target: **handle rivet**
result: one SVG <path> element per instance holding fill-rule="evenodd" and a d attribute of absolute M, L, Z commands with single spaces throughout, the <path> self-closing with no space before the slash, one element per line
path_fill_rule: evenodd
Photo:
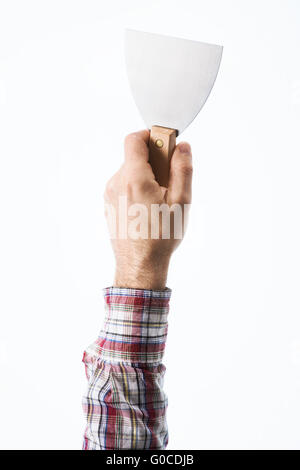
<path fill-rule="evenodd" d="M 155 142 L 156 147 L 161 148 L 163 147 L 164 143 L 162 139 L 157 139 Z"/>

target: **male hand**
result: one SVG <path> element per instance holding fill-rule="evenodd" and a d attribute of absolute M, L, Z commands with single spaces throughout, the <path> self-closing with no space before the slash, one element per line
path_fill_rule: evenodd
<path fill-rule="evenodd" d="M 170 257 L 181 241 L 186 225 L 187 208 L 191 201 L 192 169 L 192 156 L 189 144 L 183 142 L 177 145 L 171 158 L 169 182 L 168 188 L 161 187 L 156 181 L 149 162 L 149 153 L 148 144 L 150 135 L 148 129 L 128 135 L 125 140 L 125 161 L 121 168 L 108 182 L 104 195 L 109 223 L 111 229 L 111 215 L 115 216 L 115 226 L 116 232 L 112 238 L 112 243 L 116 261 L 115 287 L 160 290 L 165 289 Z M 168 231 L 167 218 L 162 216 L 155 221 L 152 216 L 153 209 L 163 204 L 171 210 L 171 223 L 170 236 L 165 236 Z M 137 228 L 137 222 L 133 219 L 140 210 L 139 226 L 143 225 L 144 230 L 139 232 L 130 231 L 130 226 Z M 182 225 L 182 235 L 178 237 L 178 226 L 176 230 L 174 219 Z M 122 209 L 125 198 L 127 204 L 126 211 Z M 182 219 L 176 217 L 181 209 Z M 145 236 L 145 226 L 149 229 Z"/>

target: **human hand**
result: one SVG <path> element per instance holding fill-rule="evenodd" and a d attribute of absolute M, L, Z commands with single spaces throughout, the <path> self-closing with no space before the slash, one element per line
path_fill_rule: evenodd
<path fill-rule="evenodd" d="M 149 156 L 148 144 L 150 135 L 148 129 L 128 135 L 125 140 L 125 161 L 119 171 L 111 178 L 107 184 L 104 196 L 113 249 L 115 254 L 116 262 L 116 270 L 114 286 L 141 289 L 163 290 L 166 284 L 169 262 L 173 252 L 182 240 L 186 226 L 188 209 L 191 202 L 192 168 L 192 156 L 189 144 L 183 142 L 178 144 L 175 149 L 170 164 L 170 172 L 168 188 L 161 187 L 156 181 L 148 160 Z M 158 213 L 161 208 L 164 215 Z M 169 211 L 169 218 L 165 214 Z"/>

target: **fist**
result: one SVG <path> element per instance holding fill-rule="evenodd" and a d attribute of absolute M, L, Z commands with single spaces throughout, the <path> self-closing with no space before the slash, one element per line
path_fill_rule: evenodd
<path fill-rule="evenodd" d="M 104 196 L 106 213 L 111 239 L 116 261 L 115 287 L 121 287 L 160 290 L 165 289 L 170 258 L 173 252 L 180 243 L 184 235 L 187 223 L 187 216 L 191 201 L 192 171 L 192 156 L 189 144 L 183 142 L 177 145 L 171 158 L 168 188 L 160 186 L 155 179 L 152 169 L 149 163 L 149 131 L 145 130 L 128 135 L 125 140 L 125 160 L 119 171 L 111 178 L 107 184 Z"/>

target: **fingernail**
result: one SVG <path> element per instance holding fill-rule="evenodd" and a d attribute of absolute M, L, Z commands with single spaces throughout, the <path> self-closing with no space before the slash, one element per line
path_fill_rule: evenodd
<path fill-rule="evenodd" d="M 180 143 L 178 147 L 179 147 L 180 152 L 184 154 L 190 154 L 191 152 L 191 148 L 189 144 L 185 142 L 181 142 L 183 143 Z"/>

